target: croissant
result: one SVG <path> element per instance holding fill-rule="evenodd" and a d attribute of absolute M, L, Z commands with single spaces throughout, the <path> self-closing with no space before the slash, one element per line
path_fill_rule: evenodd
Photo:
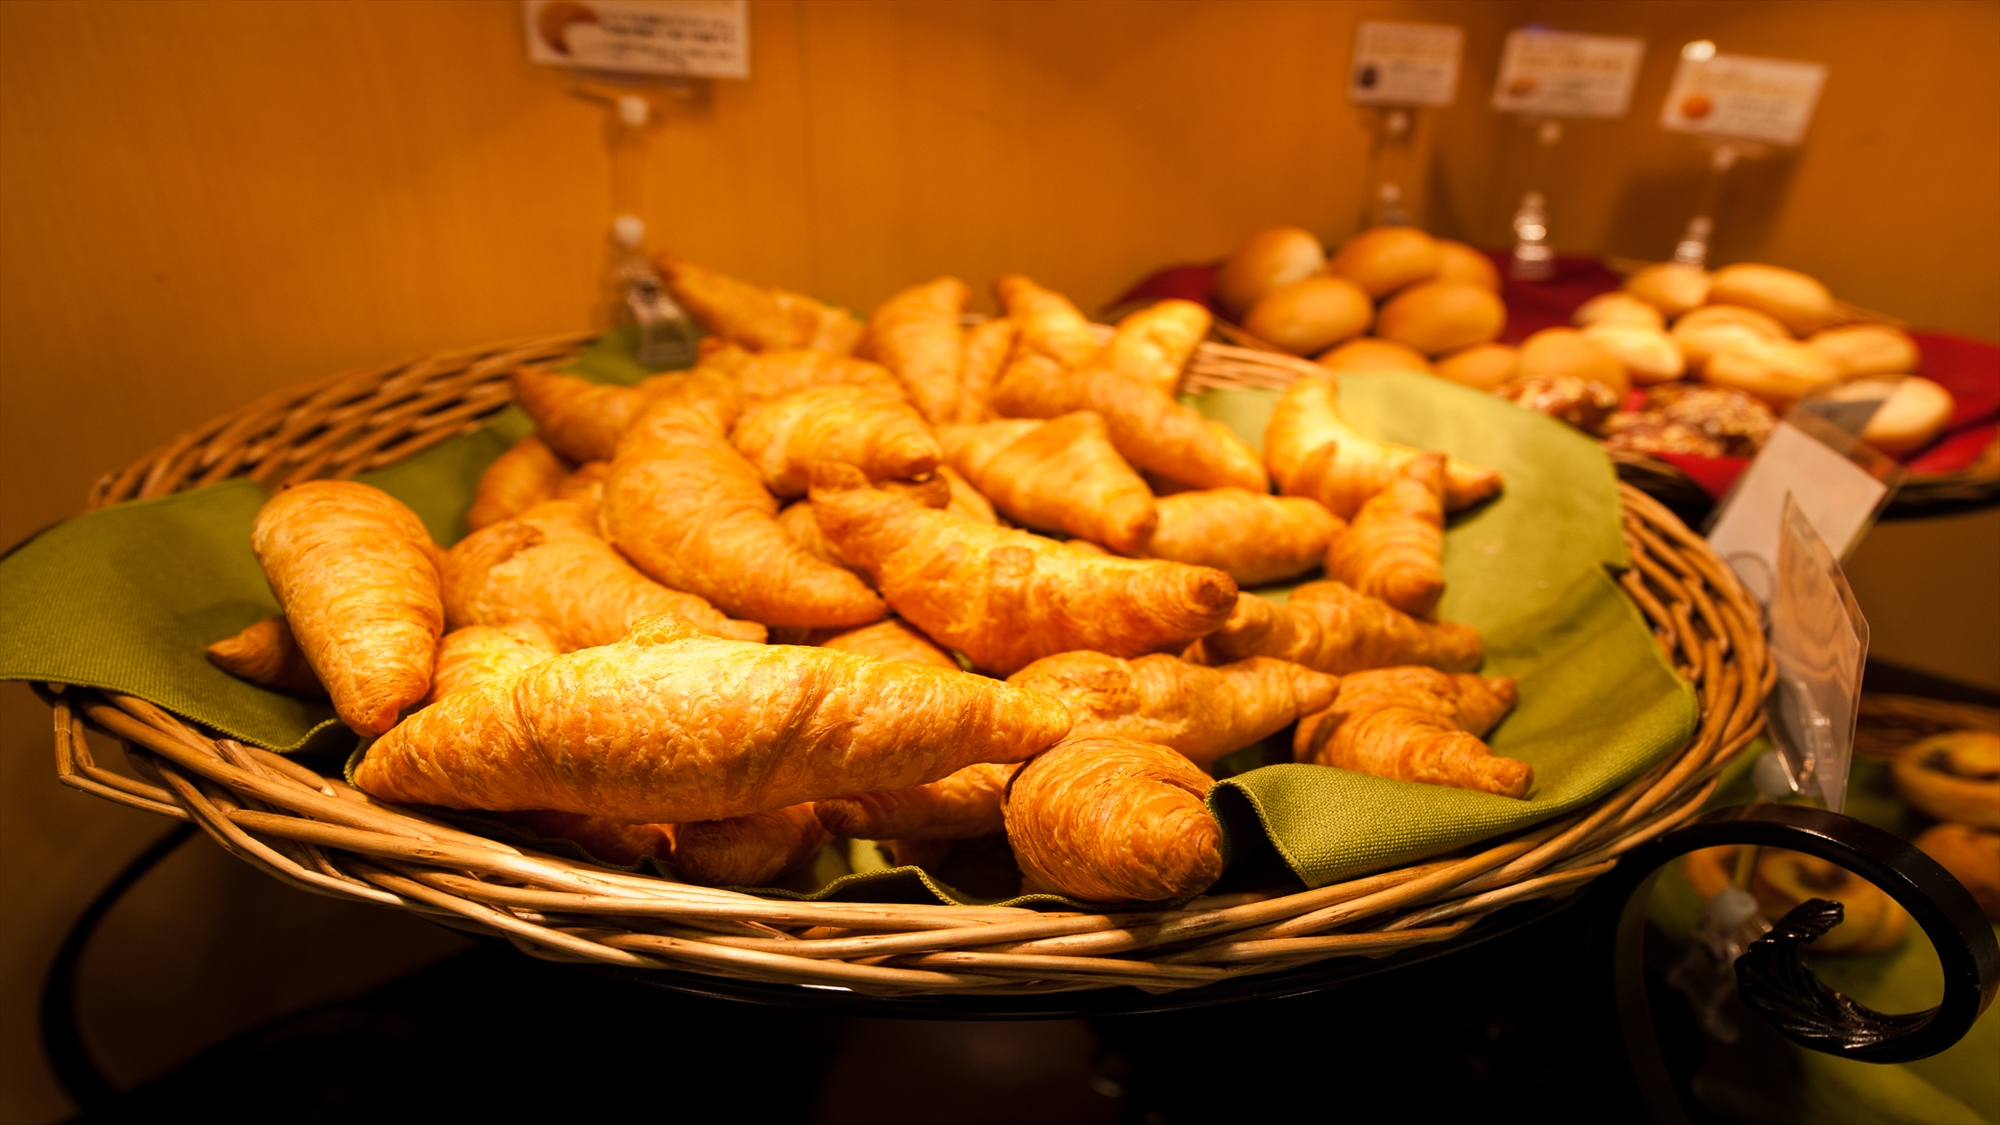
<path fill-rule="evenodd" d="M 1446 587 L 1441 568 L 1444 516 L 1442 495 L 1445 456 L 1434 451 L 1408 461 L 1388 486 L 1365 502 L 1349 527 L 1333 539 L 1325 555 L 1325 574 L 1364 594 L 1376 596 L 1392 606 L 1422 620 L 1435 621 L 1438 603 Z"/>
<path fill-rule="evenodd" d="M 1097 359 L 1099 365 L 1131 376 L 1160 393 L 1172 396 L 1178 387 L 1184 367 L 1209 330 L 1213 318 L 1206 308 L 1189 300 L 1169 299 L 1132 313 L 1120 321 L 1113 338 Z"/>
<path fill-rule="evenodd" d="M 999 518 L 990 500 L 975 488 L 961 475 L 947 465 L 941 465 L 936 478 L 945 481 L 949 490 L 949 498 L 945 510 L 963 518 L 990 525 L 999 525 Z"/>
<path fill-rule="evenodd" d="M 737 450 L 756 466 L 769 490 L 779 497 L 803 496 L 807 490 L 810 465 L 823 460 L 840 461 L 860 467 L 871 479 L 902 479 L 929 475 L 943 457 L 937 437 L 909 403 L 850 386 L 824 386 L 801 391 L 748 411 L 730 437 Z"/>
<path fill-rule="evenodd" d="M 1294 737 L 1295 760 L 1343 768 L 1390 778 L 1476 790 L 1516 798 L 1526 795 L 1532 783 L 1532 766 L 1522 761 L 1494 756 L 1481 739 L 1515 703 L 1515 683 L 1511 677 L 1482 678 L 1468 674 L 1451 674 L 1429 668 L 1399 667 L 1358 672 L 1345 677 L 1332 709 L 1302 719 Z"/>
<path fill-rule="evenodd" d="M 670 612 L 679 614 L 713 635 L 751 641 L 765 640 L 766 629 L 756 622 L 732 620 L 699 596 L 661 586 L 633 566 L 597 534 L 594 507 L 584 501 L 556 500 L 471 534 L 446 553 L 443 571 L 446 618 L 453 628 L 529 622 L 541 627 L 561 652 L 609 644 L 624 636 L 639 618 Z"/>
<path fill-rule="evenodd" d="M 974 838 L 1003 830 L 1002 798 L 1007 784 L 1021 766 L 1017 764 L 976 763 L 933 782 L 901 790 L 860 794 L 815 802 L 814 809 L 821 824 L 834 836 L 875 840 L 946 840 Z"/>
<path fill-rule="evenodd" d="M 698 367 L 734 378 L 745 402 L 769 401 L 818 386 L 849 385 L 894 398 L 906 398 L 906 388 L 886 367 L 872 361 L 807 349 L 791 349 L 759 353 L 750 351 L 734 343 L 707 336 L 701 343 Z"/>
<path fill-rule="evenodd" d="M 936 425 L 954 421 L 959 407 L 962 362 L 967 336 L 959 321 L 970 295 L 964 282 L 954 277 L 945 277 L 903 289 L 890 297 L 868 319 L 862 350 L 886 365 L 903 383 L 911 400 L 926 420 Z"/>
<path fill-rule="evenodd" d="M 1243 596 L 1224 625 L 1204 638 L 1189 655 L 1207 663 L 1225 663 L 1255 656 L 1267 656 L 1298 663 L 1322 672 L 1341 675 L 1366 669 L 1419 664 L 1454 673 L 1476 669 L 1483 655 L 1480 634 L 1473 627 L 1456 622 L 1422 622 L 1375 598 L 1362 594 L 1336 581 L 1319 581 L 1295 587 L 1283 606 L 1255 596 Z"/>
<path fill-rule="evenodd" d="M 594 507 L 602 502 L 603 482 L 609 471 L 610 463 L 607 459 L 583 463 L 561 481 L 552 499 L 582 500 Z"/>
<path fill-rule="evenodd" d="M 1165 746 L 1124 738 L 1084 738 L 1065 741 L 1022 767 L 1007 790 L 1004 809 L 1005 830 L 1024 875 L 1024 890 L 1052 891 L 1086 901 L 1104 903 L 1176 899 L 1197 895 L 1219 879 L 1223 865 L 1220 827 L 1204 803 L 1212 780 L 1189 760 Z"/>
<path fill-rule="evenodd" d="M 621 441 L 605 484 L 601 523 L 610 542 L 644 572 L 666 586 L 699 595 L 727 613 L 771 625 L 848 627 L 880 619 L 887 612 L 881 601 L 855 574 L 820 560 L 796 544 L 778 523 L 776 503 L 756 470 L 725 438 L 739 407 L 728 381 L 698 370 L 661 395 Z"/>
<path fill-rule="evenodd" d="M 693 883 L 720 886 L 761 886 L 814 855 L 829 838 L 810 804 L 801 804 L 733 818 L 676 824 L 671 827 L 672 862 L 682 877 Z"/>
<path fill-rule="evenodd" d="M 619 643 L 575 652 L 541 663 L 512 680 L 450 696 L 410 717 L 371 746 L 353 778 L 358 787 L 382 799 L 455 808 L 497 809 L 550 808 L 645 822 L 719 820 L 845 794 L 906 788 L 943 777 L 976 761 L 1020 761 L 1059 741 L 1071 721 L 1062 702 L 961 672 L 793 645 L 760 645 L 711 637 L 669 613 L 642 621 Z"/>
<path fill-rule="evenodd" d="M 516 369 L 509 378 L 514 399 L 536 424 L 538 436 L 552 451 L 574 463 L 608 459 L 613 455 L 618 440 L 655 394 L 675 377 L 658 375 L 631 386 L 593 383 L 581 378 L 525 366 Z"/>
<path fill-rule="evenodd" d="M 399 712 L 423 698 L 429 687 L 436 642 L 443 628 L 438 551 L 422 522 L 408 507 L 377 488 L 351 481 L 311 481 L 284 489 L 261 506 L 252 529 L 252 547 L 300 647 L 343 722 L 362 736 L 380 734 L 394 725 Z"/>
<path fill-rule="evenodd" d="M 1005 417 L 1050 418 L 1086 409 L 1102 415 L 1113 447 L 1132 465 L 1153 471 L 1169 479 L 1202 488 L 1239 487 L 1256 492 L 1269 492 L 1269 479 L 1258 456 L 1226 427 L 1212 424 L 1192 408 L 1183 405 L 1134 376 L 1098 367 L 1069 372 L 1043 357 L 1029 356 L 1030 363 L 1017 356 L 994 389 L 993 407 Z"/>
<path fill-rule="evenodd" d="M 1008 420 L 945 428 L 941 434 L 950 463 L 1015 523 L 1040 530 L 1058 530 L 1129 554 L 1142 550 L 1159 520 L 1154 498 L 1144 481 L 1123 460 L 1109 442 L 1102 418 L 1092 412 L 1080 411 L 1048 421 Z"/>
<path fill-rule="evenodd" d="M 504 625 L 471 625 L 447 631 L 439 640 L 430 690 L 423 702 L 427 705 L 447 696 L 489 684 L 508 681 L 534 665 L 561 654 L 561 650 L 540 626 L 529 621 Z"/>
<path fill-rule="evenodd" d="M 1343 519 L 1351 519 L 1369 497 L 1385 488 L 1403 466 L 1420 454 L 1419 450 L 1365 438 L 1345 425 L 1337 413 L 1335 377 L 1331 373 L 1302 375 L 1287 389 L 1274 410 L 1265 437 L 1265 455 L 1282 494 L 1315 498 Z M 1499 493 L 1502 484 L 1499 472 L 1452 459 L 1447 462 L 1444 488 L 1446 509 L 1459 510 Z"/>
<path fill-rule="evenodd" d="M 665 860 L 672 854 L 672 825 L 625 822 L 598 816 L 552 810 L 522 810 L 493 814 L 497 818 L 537 837 L 570 841 L 600 861 L 630 867 L 636 866 L 648 858 Z"/>
<path fill-rule="evenodd" d="M 1095 556 L 1030 533 L 981 525 L 866 487 L 865 479 L 849 465 L 823 464 L 815 469 L 812 497 L 819 525 L 839 551 L 872 576 L 894 610 L 941 644 L 967 655 L 977 667 L 1006 675 L 1055 652 L 1090 649 L 1127 657 L 1180 648 L 1223 623 L 1237 598 L 1236 584 L 1224 572 L 1174 563 Z"/>
<path fill-rule="evenodd" d="M 480 476 L 466 519 L 468 530 L 476 530 L 517 514 L 545 500 L 554 498 L 572 474 L 571 466 L 556 454 L 537 436 L 530 434 L 517 442 L 493 461 Z"/>
<path fill-rule="evenodd" d="M 789 538 L 812 556 L 832 565 L 856 572 L 864 582 L 873 582 L 870 577 L 860 573 L 827 539 L 819 527 L 810 500 L 799 500 L 785 507 L 778 515 L 778 522 Z M 941 473 L 922 481 L 885 480 L 872 483 L 877 489 L 907 496 L 927 507 L 942 509 L 957 502 L 957 492 Z M 987 503 L 980 497 L 979 504 Z M 969 492 L 971 486 L 963 486 Z"/>
<path fill-rule="evenodd" d="M 1076 719 L 1070 736 L 1136 739 L 1172 748 L 1203 768 L 1286 727 L 1302 716 L 1331 707 L 1340 682 L 1334 677 L 1284 661 L 1260 657 L 1209 668 L 1160 653 L 1129 661 L 1095 652 L 1069 652 L 1041 659 L 1009 677 L 1009 684 L 1061 698 L 1072 706 Z"/>
<path fill-rule="evenodd" d="M 736 279 L 664 252 L 654 262 L 673 296 L 709 331 L 759 351 L 806 348 L 844 356 L 853 351 L 862 336 L 864 325 L 848 311 L 835 308 L 803 295 Z"/>
<path fill-rule="evenodd" d="M 315 674 L 282 614 L 258 621 L 238 633 L 208 645 L 205 653 L 211 662 L 229 674 L 266 688 L 307 698 L 325 698 L 328 693 Z"/>
<path fill-rule="evenodd" d="M 1071 301 L 1062 294 L 1042 287 L 1022 275 L 1004 275 L 995 281 L 995 290 L 1009 318 L 1018 327 L 1017 350 L 1048 357 L 1064 368 L 1081 368 L 1097 357 L 1101 347 L 1093 328 Z"/>
<path fill-rule="evenodd" d="M 1345 524 L 1316 501 L 1298 497 L 1275 497 L 1267 493 L 1228 488 L 1177 492 L 1158 499 L 1159 523 L 1145 551 L 1153 557 L 1225 570 L 1243 587 L 1263 585 L 1294 577 L 1319 565 L 1328 545 Z"/>
<path fill-rule="evenodd" d="M 974 325 L 965 335 L 958 404 L 955 421 L 968 424 L 989 420 L 993 415 L 990 400 L 993 385 L 1007 361 L 1018 331 L 1013 321 L 1005 318 L 996 318 Z"/>
<path fill-rule="evenodd" d="M 959 665 L 950 655 L 918 631 L 899 619 L 891 618 L 874 624 L 840 632 L 818 642 L 818 646 L 850 654 L 900 660 L 959 671 Z"/>

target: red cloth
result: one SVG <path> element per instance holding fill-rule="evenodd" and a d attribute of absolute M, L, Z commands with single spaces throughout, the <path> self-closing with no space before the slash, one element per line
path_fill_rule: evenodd
<path fill-rule="evenodd" d="M 1942 474 L 1967 467 L 2000 433 L 2000 345 L 1944 333 L 1912 332 L 1921 357 L 1918 373 L 1940 384 L 1953 395 L 1957 405 L 1945 433 L 1937 441 L 1904 461 L 1912 474 Z M 1501 271 L 1508 322 L 1500 340 L 1515 345 L 1540 329 L 1569 325 L 1574 311 L 1590 297 L 1619 288 L 1623 281 L 1595 258 L 1556 258 L 1553 277 L 1544 281 L 1520 281 L 1507 277 L 1508 252 L 1488 252 Z M 1209 294 L 1218 263 L 1171 266 L 1146 278 L 1113 303 L 1121 305 L 1178 298 L 1196 301 L 1223 315 Z M 1713 497 L 1722 497 L 1748 463 L 1746 459 L 1663 454 L 1660 458 L 1678 467 Z"/>

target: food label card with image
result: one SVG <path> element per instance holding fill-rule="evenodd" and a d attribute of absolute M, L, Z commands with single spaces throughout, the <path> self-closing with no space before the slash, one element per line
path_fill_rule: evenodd
<path fill-rule="evenodd" d="M 530 58 L 535 63 L 589 71 L 689 77 L 744 78 L 749 77 L 749 37 L 747 0 L 523 0 Z"/>
<path fill-rule="evenodd" d="M 1661 126 L 1673 131 L 1789 146 L 1799 144 L 1807 130 L 1828 70 L 1818 63 L 1715 54 L 1712 44 L 1702 41 L 1686 46 L 1662 110 Z"/>
<path fill-rule="evenodd" d="M 1511 31 L 1506 39 L 1492 103 L 1496 110 L 1530 115 L 1615 118 L 1626 114 L 1644 53 L 1644 39 L 1525 28 Z"/>
<path fill-rule="evenodd" d="M 1349 100 L 1362 105 L 1415 106 L 1443 106 L 1454 102 L 1463 43 L 1463 30 L 1457 26 L 1371 21 L 1359 24 L 1350 75 Z"/>

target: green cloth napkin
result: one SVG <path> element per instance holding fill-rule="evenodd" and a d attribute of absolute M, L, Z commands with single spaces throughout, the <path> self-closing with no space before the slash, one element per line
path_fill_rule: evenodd
<path fill-rule="evenodd" d="M 1259 765 L 1289 759 L 1287 735 L 1235 756 L 1210 801 L 1224 825 L 1234 878 L 1267 878 L 1276 862 L 1310 885 L 1412 861 L 1525 826 L 1601 797 L 1689 739 L 1698 716 L 1693 690 L 1668 668 L 1644 623 L 1606 570 L 1626 564 L 1613 471 L 1601 449 L 1563 424 L 1427 376 L 1343 376 L 1341 408 L 1361 432 L 1450 452 L 1503 470 L 1508 486 L 1500 499 L 1455 519 L 1447 533 L 1445 617 L 1478 625 L 1486 639 L 1488 672 L 1519 676 L 1521 703 L 1491 738 L 1495 751 L 1533 763 L 1536 785 L 1526 801 L 1401 782 L 1316 766 Z M 248 481 L 232 481 L 168 497 L 124 504 L 67 520 L 0 561 L 0 677 L 122 690 L 248 742 L 286 752 L 347 752 L 356 743 L 324 705 L 265 692 L 218 671 L 203 657 L 203 646 L 278 611 L 247 544 L 263 490 Z M 479 429 L 361 478 L 408 502 L 443 546 L 464 536 L 464 512 L 483 467 L 528 429 L 524 417 L 510 409 Z M 811 895 L 930 894 L 987 900 L 879 868 L 879 859 L 832 850 L 785 889 Z M 1258 443 L 1276 394 L 1217 390 L 1192 401 Z M 580 357 L 571 369 L 599 381 L 630 383 L 650 373 L 633 361 L 629 340 L 614 333 Z"/>

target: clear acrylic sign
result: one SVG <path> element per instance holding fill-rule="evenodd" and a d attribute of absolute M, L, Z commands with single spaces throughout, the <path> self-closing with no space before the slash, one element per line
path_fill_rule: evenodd
<path fill-rule="evenodd" d="M 1371 21 L 1359 24 L 1350 74 L 1349 97 L 1356 104 L 1392 106 L 1443 106 L 1454 102 L 1463 43 L 1463 30 L 1457 26 Z"/>
<path fill-rule="evenodd" d="M 1773 731 L 1787 773 L 1796 791 L 1818 797 L 1832 812 L 1843 810 L 1870 631 L 1841 569 L 1801 509 L 1788 495 L 1780 518 L 1776 589 L 1769 608 L 1771 653 L 1778 669 L 1778 681 L 1770 702 Z"/>
<path fill-rule="evenodd" d="M 523 0 L 530 58 L 534 63 L 597 72 L 690 77 L 745 78 L 749 76 L 748 0 Z"/>
<path fill-rule="evenodd" d="M 1901 467 L 1810 413 L 1796 409 L 1781 423 L 1724 501 L 1709 530 L 1707 540 L 1721 558 L 1731 566 L 1750 593 L 1768 604 L 1773 595 L 1779 570 L 1780 535 L 1786 503 L 1795 503 L 1835 559 L 1843 558 L 1856 545 L 1903 477 Z"/>
<path fill-rule="evenodd" d="M 1505 42 L 1492 102 L 1496 110 L 1535 116 L 1616 118 L 1626 114 L 1645 49 L 1643 39 L 1525 28 L 1510 32 Z"/>
<path fill-rule="evenodd" d="M 1662 110 L 1661 125 L 1668 130 L 1730 139 L 1790 146 L 1799 144 L 1807 130 L 1828 71 L 1819 63 L 1718 54 L 1711 42 L 1699 41 L 1686 45 Z"/>

